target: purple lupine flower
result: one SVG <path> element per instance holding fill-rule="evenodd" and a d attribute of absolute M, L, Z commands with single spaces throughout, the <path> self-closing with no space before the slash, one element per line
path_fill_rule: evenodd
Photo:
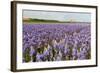
<path fill-rule="evenodd" d="M 33 25 L 25 24 L 23 26 L 23 51 L 24 53 L 26 48 L 27 50 L 27 47 L 30 51 L 30 55 L 33 56 L 31 55 L 38 52 L 36 51 L 39 46 L 41 52 L 41 49 L 45 49 L 43 47 L 47 46 L 44 44 L 48 44 L 49 45 L 48 50 L 45 50 L 43 54 L 37 54 L 36 57 L 36 61 L 43 61 L 42 59 L 47 56 L 44 56 L 50 54 L 50 60 L 62 60 L 62 57 L 67 56 L 67 55 L 70 56 L 69 60 L 75 59 L 79 59 L 77 60 L 82 59 L 82 60 L 87 58 L 86 57 L 90 51 L 91 49 L 91 31 L 90 26 L 91 28 L 90 24 L 83 25 L 85 24 L 81 23 L 68 23 L 64 24 L 66 23 L 56 24 L 47 23 L 45 24 L 31 24 Z M 59 56 L 57 57 L 56 55 L 58 54 Z M 67 47 L 65 47 L 66 45 L 67 43 Z M 54 54 L 53 52 L 52 50 L 54 50 Z M 34 48 L 30 47 L 33 46 Z M 81 48 L 80 49 L 80 50 L 77 49 Z M 51 41 L 48 41 L 49 40 Z"/>

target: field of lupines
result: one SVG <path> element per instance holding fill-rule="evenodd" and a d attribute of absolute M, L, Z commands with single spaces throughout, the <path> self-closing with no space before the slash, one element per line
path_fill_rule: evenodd
<path fill-rule="evenodd" d="M 77 60 L 83 60 L 90 59 L 91 57 L 91 31 L 90 27 L 91 29 L 90 23 L 49 23 L 41 24 L 37 24 L 33 23 L 35 24 L 23 24 L 23 61 L 24 63 L 31 62 L 37 62 L 54 61 L 60 61 Z"/>

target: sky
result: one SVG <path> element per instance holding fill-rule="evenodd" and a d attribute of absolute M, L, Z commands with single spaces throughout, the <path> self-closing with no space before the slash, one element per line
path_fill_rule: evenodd
<path fill-rule="evenodd" d="M 23 10 L 23 18 L 31 18 L 40 19 L 53 20 L 66 21 L 71 21 L 84 22 L 91 22 L 91 13 L 75 12 L 69 12 L 65 11 L 67 12 L 63 12 L 59 11 L 61 12 L 51 11 L 43 11 L 29 10 Z"/>

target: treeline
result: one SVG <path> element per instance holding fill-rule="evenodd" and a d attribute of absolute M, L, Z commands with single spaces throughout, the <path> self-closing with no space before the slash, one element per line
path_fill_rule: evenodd
<path fill-rule="evenodd" d="M 57 20 L 52 20 L 40 19 L 36 19 L 30 18 L 28 19 L 23 19 L 23 22 L 61 22 Z"/>

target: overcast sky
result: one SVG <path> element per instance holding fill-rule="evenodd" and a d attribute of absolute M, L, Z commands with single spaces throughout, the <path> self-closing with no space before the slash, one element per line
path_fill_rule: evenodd
<path fill-rule="evenodd" d="M 53 20 L 66 21 L 70 21 L 70 20 L 82 22 L 90 22 L 91 20 L 91 13 L 87 13 L 79 12 L 78 13 L 74 12 L 61 12 L 47 11 L 38 11 L 32 10 L 34 11 L 30 10 L 23 10 L 23 17 L 26 18 L 31 18 L 44 19 Z"/>

